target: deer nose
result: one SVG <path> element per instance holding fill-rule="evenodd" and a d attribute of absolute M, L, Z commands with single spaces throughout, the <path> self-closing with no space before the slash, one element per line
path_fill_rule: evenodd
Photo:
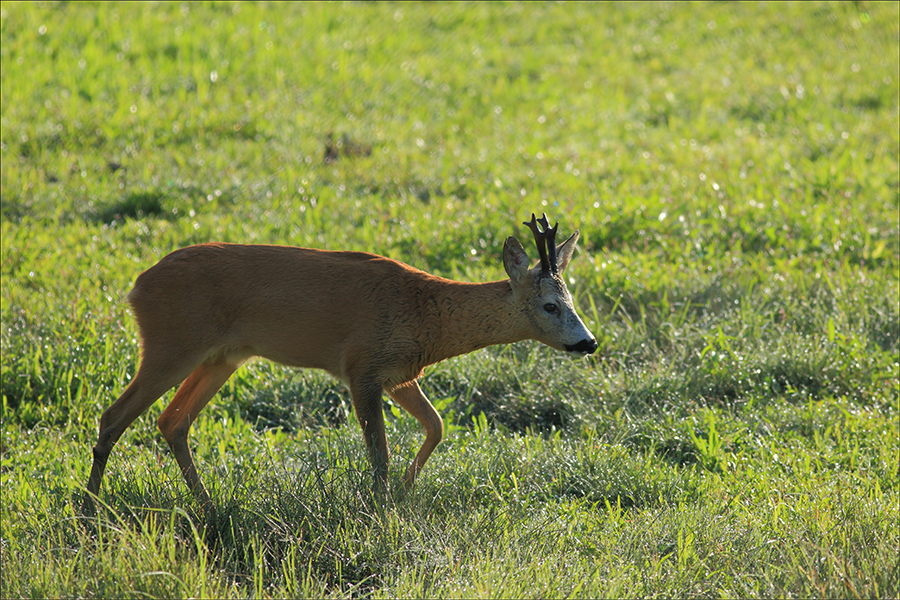
<path fill-rule="evenodd" d="M 566 345 L 566 351 L 584 354 L 592 354 L 597 350 L 598 344 L 595 339 L 584 339 L 573 345 Z"/>

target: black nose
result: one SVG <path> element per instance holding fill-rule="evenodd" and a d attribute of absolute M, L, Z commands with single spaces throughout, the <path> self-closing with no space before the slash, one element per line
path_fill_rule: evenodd
<path fill-rule="evenodd" d="M 570 352 L 574 352 L 586 354 L 592 354 L 598 349 L 598 343 L 593 339 L 584 339 L 573 345 L 566 345 L 566 350 Z"/>

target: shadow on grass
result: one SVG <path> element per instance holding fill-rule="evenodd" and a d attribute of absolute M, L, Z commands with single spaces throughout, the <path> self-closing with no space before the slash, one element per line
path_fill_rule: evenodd
<path fill-rule="evenodd" d="M 99 212 L 94 218 L 98 221 L 107 224 L 128 219 L 138 219 L 146 217 L 159 217 L 165 214 L 163 203 L 166 198 L 166 193 L 156 190 L 142 190 L 127 194 L 122 199 Z"/>

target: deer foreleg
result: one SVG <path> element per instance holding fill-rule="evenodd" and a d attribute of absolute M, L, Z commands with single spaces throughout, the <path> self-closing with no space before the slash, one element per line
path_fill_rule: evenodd
<path fill-rule="evenodd" d="M 375 484 L 376 490 L 385 490 L 387 486 L 389 455 L 384 423 L 382 388 L 377 383 L 365 381 L 355 381 L 350 384 L 351 394 L 356 414 L 362 428 L 366 444 L 369 452 L 370 460 L 375 472 Z"/>
<path fill-rule="evenodd" d="M 443 437 L 443 423 L 442 418 L 424 394 L 416 381 L 412 381 L 388 390 L 389 396 L 414 417 L 423 425 L 426 431 L 426 438 L 415 458 L 408 469 L 404 478 L 404 486 L 408 489 L 413 486 L 418 473 Z"/>

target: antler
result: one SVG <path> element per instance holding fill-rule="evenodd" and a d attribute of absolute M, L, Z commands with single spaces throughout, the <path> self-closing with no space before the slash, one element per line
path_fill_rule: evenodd
<path fill-rule="evenodd" d="M 545 213 L 537 220 L 533 212 L 531 221 L 523 223 L 532 230 L 540 257 L 541 267 L 541 276 L 544 277 L 558 273 L 555 238 L 558 227 L 558 222 L 551 229 Z M 539 225 L 544 229 L 540 230 Z"/>

